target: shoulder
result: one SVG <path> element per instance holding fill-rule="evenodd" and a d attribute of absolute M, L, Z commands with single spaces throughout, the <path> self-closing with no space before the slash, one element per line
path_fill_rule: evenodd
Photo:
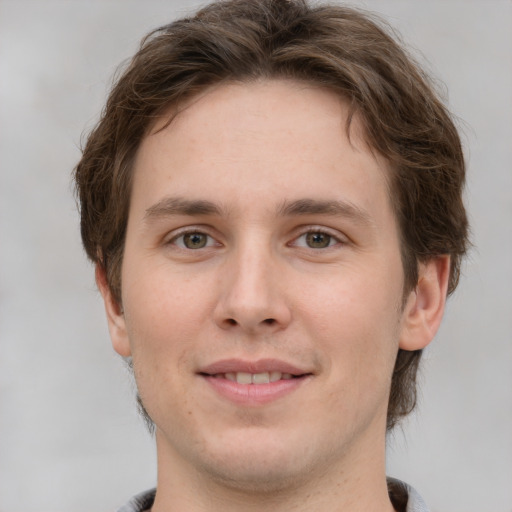
<path fill-rule="evenodd" d="M 406 512 L 429 512 L 429 511 L 424 501 L 417 491 L 409 485 L 397 479 L 388 478 L 388 488 L 391 499 L 396 509 Z M 154 501 L 156 489 L 152 489 L 138 494 L 131 498 L 129 502 L 119 509 L 118 512 L 143 512 L 150 509 Z"/>
<path fill-rule="evenodd" d="M 399 480 L 392 478 L 387 478 L 388 486 L 388 491 L 392 502 L 396 510 L 407 512 L 430 512 L 424 500 L 413 487 Z"/>
<path fill-rule="evenodd" d="M 136 495 L 127 503 L 116 512 L 143 512 L 149 510 L 153 504 L 155 496 L 156 489 L 150 489 L 152 490 L 145 491 Z"/>

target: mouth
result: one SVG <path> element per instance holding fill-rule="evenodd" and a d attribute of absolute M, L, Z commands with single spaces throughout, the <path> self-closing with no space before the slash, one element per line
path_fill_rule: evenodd
<path fill-rule="evenodd" d="M 223 397 L 240 405 L 257 405 L 269 402 L 281 398 L 299 388 L 302 383 L 312 377 L 312 373 L 283 362 L 274 360 L 262 360 L 255 362 L 246 362 L 238 360 L 224 360 L 202 369 L 198 373 L 209 385 L 215 391 Z"/>
<path fill-rule="evenodd" d="M 289 373 L 284 373 L 277 371 L 271 371 L 269 372 L 252 373 L 246 372 L 230 372 L 213 374 L 201 373 L 199 374 L 210 377 L 223 379 L 240 384 L 254 384 L 256 385 L 273 383 L 282 380 L 289 380 L 303 377 L 309 374 L 294 375 Z"/>

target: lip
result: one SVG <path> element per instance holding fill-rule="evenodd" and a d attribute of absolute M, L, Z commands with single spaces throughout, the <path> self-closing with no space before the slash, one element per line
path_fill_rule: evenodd
<path fill-rule="evenodd" d="M 262 359 L 255 361 L 249 361 L 238 359 L 223 359 L 201 368 L 198 373 L 212 375 L 234 372 L 258 373 L 276 371 L 283 373 L 287 373 L 297 376 L 313 373 L 306 369 L 300 368 L 287 362 L 275 359 Z"/>
<path fill-rule="evenodd" d="M 197 374 L 217 395 L 238 406 L 259 406 L 273 402 L 294 392 L 312 377 L 312 372 L 300 368 L 292 364 L 276 359 L 263 359 L 256 361 L 248 361 L 237 359 L 226 359 L 215 362 L 200 369 Z M 295 378 L 260 384 L 241 384 L 227 379 L 219 375 L 232 372 L 260 373 L 274 371 L 291 374 Z"/>

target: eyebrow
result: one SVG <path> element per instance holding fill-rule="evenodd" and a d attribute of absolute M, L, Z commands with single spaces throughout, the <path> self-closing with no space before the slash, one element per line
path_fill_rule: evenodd
<path fill-rule="evenodd" d="M 358 223 L 365 225 L 373 225 L 374 222 L 368 212 L 356 205 L 348 201 L 330 200 L 320 200 L 308 198 L 283 202 L 277 209 L 277 216 L 297 216 L 318 215 L 339 216 L 348 218 Z M 178 197 L 166 197 L 146 209 L 144 217 L 145 220 L 155 219 L 175 215 L 185 215 L 189 216 L 200 215 L 214 215 L 223 216 L 227 215 L 227 210 L 221 206 L 213 202 L 206 200 L 191 200 Z"/>
<path fill-rule="evenodd" d="M 216 204 L 206 200 L 190 200 L 178 197 L 166 197 L 145 210 L 144 220 L 149 219 L 169 216 L 172 215 L 186 215 L 190 216 L 197 215 L 222 215 L 223 209 Z"/>
<path fill-rule="evenodd" d="M 374 223 L 370 215 L 367 211 L 348 201 L 328 200 L 318 200 L 306 198 L 290 202 L 285 202 L 279 207 L 278 211 L 279 215 L 288 216 L 315 215 L 320 215 L 339 216 L 348 218 L 358 223 L 365 225 L 373 225 Z"/>

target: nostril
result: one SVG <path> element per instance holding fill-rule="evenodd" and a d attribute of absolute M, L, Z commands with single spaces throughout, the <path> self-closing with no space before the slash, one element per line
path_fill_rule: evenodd
<path fill-rule="evenodd" d="M 238 326 L 251 331 L 258 328 L 259 325 L 261 327 L 264 326 L 274 327 L 280 324 L 276 318 L 269 318 L 263 319 L 259 321 L 256 318 L 254 325 L 250 320 L 243 322 L 245 321 L 239 321 L 235 318 L 231 318 L 227 317 L 222 320 L 224 328 L 230 327 L 234 327 Z"/>

